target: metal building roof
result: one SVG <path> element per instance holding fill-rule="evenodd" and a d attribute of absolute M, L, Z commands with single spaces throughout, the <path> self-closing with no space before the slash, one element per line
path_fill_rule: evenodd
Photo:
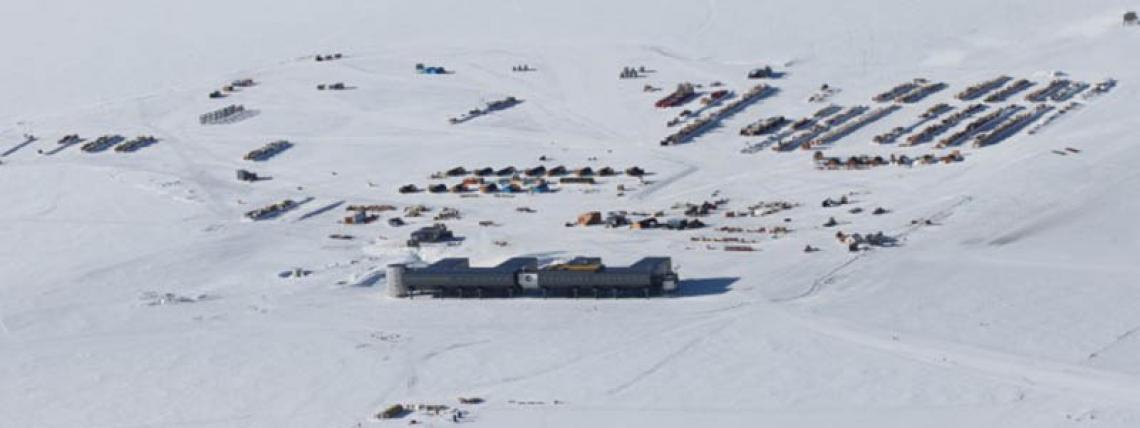
<path fill-rule="evenodd" d="M 415 269 L 412 271 L 431 272 L 445 272 L 456 271 L 461 272 L 465 271 L 476 272 L 514 272 L 526 269 L 535 269 L 537 266 L 537 259 L 532 257 L 517 257 L 508 259 L 496 266 L 490 267 L 471 267 L 468 258 L 444 258 L 428 266 L 421 269 Z"/>

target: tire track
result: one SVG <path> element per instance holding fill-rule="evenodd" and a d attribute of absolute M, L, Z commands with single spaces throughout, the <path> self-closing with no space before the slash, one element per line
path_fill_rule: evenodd
<path fill-rule="evenodd" d="M 420 381 L 417 368 L 417 364 L 426 363 L 439 356 L 453 351 L 492 342 L 488 339 L 476 341 L 455 343 L 426 353 L 419 356 L 418 361 L 408 358 L 408 372 L 411 372 L 404 381 L 405 395 L 410 395 L 414 392 Z"/>
<path fill-rule="evenodd" d="M 595 361 L 610 361 L 613 357 L 630 351 L 630 349 L 642 350 L 646 344 L 666 336 L 673 336 L 711 324 L 719 322 L 720 324 L 710 332 L 697 336 L 703 341 L 713 333 L 721 330 L 729 324 L 735 322 L 736 318 L 724 319 L 735 311 L 749 305 L 738 305 L 719 313 L 715 316 L 693 320 L 689 319 L 677 320 L 677 325 L 655 332 L 653 336 L 629 341 L 625 345 L 617 349 L 601 352 L 578 354 L 553 364 L 549 367 L 474 385 L 479 388 L 505 385 L 524 381 L 558 372 Z M 678 355 L 685 353 L 681 351 Z"/>
<path fill-rule="evenodd" d="M 1067 395 L 1074 395 L 1086 399 L 1093 396 L 1110 401 L 1131 404 L 1140 404 L 1140 379 L 1123 373 L 1105 371 L 1078 365 L 1052 361 L 927 339 L 900 339 L 896 336 L 863 328 L 856 330 L 841 322 L 815 316 L 810 319 L 784 311 L 776 311 L 789 321 L 817 334 L 877 351 L 889 355 L 938 367 L 957 369 L 978 374 L 996 380 L 1035 389 L 1042 389 Z"/>
<path fill-rule="evenodd" d="M 631 379 L 617 386 L 606 391 L 606 395 L 613 395 L 621 392 L 635 385 L 644 379 L 654 374 L 667 365 L 679 357 L 705 341 L 709 337 L 701 335 L 689 341 L 681 347 L 665 356 L 647 369 L 639 373 Z"/>
<path fill-rule="evenodd" d="M 1113 341 L 1089 354 L 1087 359 L 1091 360 L 1097 358 L 1101 354 L 1110 350 L 1132 337 L 1137 333 L 1140 332 L 1140 326 L 1132 328 L 1117 336 Z M 0 319 L 0 324 L 2 324 L 2 319 Z"/>
<path fill-rule="evenodd" d="M 798 294 L 788 297 L 771 299 L 775 303 L 786 303 L 813 297 L 838 280 L 840 274 L 860 261 L 870 257 L 879 251 L 863 251 L 814 280 L 808 289 Z M 957 209 L 973 200 L 972 196 L 963 196 L 950 205 L 925 218 L 929 220 L 940 222 L 951 216 Z M 904 242 L 909 235 L 925 226 L 921 223 L 907 226 L 896 238 L 899 242 Z"/>
<path fill-rule="evenodd" d="M 682 171 L 664 179 L 656 182 L 648 186 L 643 190 L 632 197 L 633 200 L 641 201 L 661 190 L 690 175 L 699 171 L 699 168 L 691 164 L 681 163 L 686 166 Z"/>

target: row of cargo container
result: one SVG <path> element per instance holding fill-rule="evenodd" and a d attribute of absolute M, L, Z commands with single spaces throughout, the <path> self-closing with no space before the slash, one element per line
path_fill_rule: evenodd
<path fill-rule="evenodd" d="M 945 155 L 928 154 L 917 156 L 891 154 L 889 158 L 879 155 L 860 155 L 844 157 L 824 157 L 821 152 L 817 152 L 813 159 L 817 169 L 831 170 L 852 169 L 866 169 L 892 165 L 909 167 L 918 164 L 935 164 L 940 163 L 947 164 L 961 162 L 966 160 L 959 150 L 955 150 Z"/>
<path fill-rule="evenodd" d="M 988 93 L 1001 87 L 1013 79 L 1012 77 L 1003 75 L 996 78 L 973 85 L 967 88 L 956 95 L 956 98 L 963 101 L 971 101 L 986 95 Z"/>
<path fill-rule="evenodd" d="M 774 151 L 791 151 L 817 138 L 830 130 L 840 126 L 869 110 L 868 106 L 854 106 L 840 111 L 837 113 L 830 113 L 836 109 L 827 108 L 818 112 L 816 116 L 823 115 L 828 118 L 821 123 L 816 123 L 809 128 L 796 134 L 791 135 L 788 140 L 777 143 L 773 148 Z"/>
<path fill-rule="evenodd" d="M 1027 94 L 1025 98 L 1027 101 L 1036 103 L 1048 101 L 1053 96 L 1067 87 L 1073 81 L 1066 79 L 1058 79 L 1052 81 L 1045 87 Z"/>
<path fill-rule="evenodd" d="M 530 168 L 520 169 L 510 166 L 499 169 L 487 167 L 472 170 L 462 167 L 456 167 L 441 173 L 434 174 L 432 178 L 473 176 L 477 177 L 489 177 L 493 176 L 508 177 L 523 175 L 530 177 L 558 177 L 568 175 L 583 177 L 601 176 L 606 177 L 618 175 L 618 171 L 611 167 L 601 167 L 596 170 L 591 167 L 585 167 L 569 169 L 562 165 L 555 166 L 549 168 L 542 165 Z M 642 168 L 635 166 L 624 169 L 626 176 L 639 177 L 647 174 Z"/>
<path fill-rule="evenodd" d="M 81 151 L 92 153 L 96 153 L 105 151 L 113 147 L 116 152 L 124 153 L 133 152 L 158 142 L 158 139 L 152 136 L 144 135 L 129 140 L 121 135 L 115 134 L 108 134 L 97 138 L 80 146 Z M 73 145 L 82 143 L 84 140 L 77 134 L 69 134 L 62 137 L 58 142 L 60 149 Z"/>
<path fill-rule="evenodd" d="M 244 105 L 231 105 L 223 108 L 200 115 L 200 123 L 204 125 L 209 124 L 218 124 L 227 123 L 239 117 L 246 112 Z"/>
<path fill-rule="evenodd" d="M 234 80 L 229 84 L 223 86 L 221 90 L 217 90 L 213 91 L 209 94 L 209 98 L 216 99 L 225 98 L 227 93 L 235 92 L 242 88 L 248 88 L 256 85 L 253 79 L 245 78 Z"/>
<path fill-rule="evenodd" d="M 987 133 L 980 134 L 974 139 L 974 147 L 983 147 L 997 143 L 1011 136 L 1027 126 L 1045 114 L 1054 109 L 1054 107 L 1046 104 L 1040 104 L 1030 112 L 1023 113 L 1010 119 Z"/>
<path fill-rule="evenodd" d="M 909 82 L 905 82 L 872 97 L 873 101 L 883 103 L 893 101 L 897 101 L 905 103 L 914 103 L 920 101 L 929 95 L 945 89 L 948 86 L 942 82 L 932 83 L 924 78 L 918 78 Z"/>
<path fill-rule="evenodd" d="M 139 136 L 114 147 L 115 152 L 125 153 L 134 152 L 154 144 L 158 142 L 158 139 L 152 136 Z"/>
<path fill-rule="evenodd" d="M 829 105 L 815 112 L 813 116 L 804 117 L 790 123 L 790 129 L 768 137 L 762 141 L 749 144 L 740 152 L 742 153 L 751 154 L 781 143 L 787 138 L 799 131 L 803 131 L 811 128 L 816 125 L 816 121 L 835 114 L 843 109 L 836 105 Z"/>
<path fill-rule="evenodd" d="M 959 145 L 964 142 L 969 138 L 973 136 L 993 128 L 1017 112 L 1025 108 L 1018 105 L 1009 105 L 982 116 L 970 123 L 963 129 L 947 137 L 938 143 L 935 147 L 944 148 Z"/>
<path fill-rule="evenodd" d="M 1053 93 L 1049 98 L 1051 101 L 1058 102 L 1064 102 L 1069 100 L 1088 89 L 1092 86 L 1088 83 L 1084 82 L 1075 81 L 1069 83 L 1067 86 Z"/>
<path fill-rule="evenodd" d="M 752 136 L 770 134 L 791 122 L 783 116 L 775 116 L 773 117 L 763 118 L 744 127 L 740 130 L 740 135 L 745 136 Z"/>
<path fill-rule="evenodd" d="M 666 108 L 679 106 L 685 104 L 696 96 L 695 87 L 692 83 L 685 82 L 678 84 L 676 89 L 671 93 L 660 99 L 654 105 L 659 108 Z"/>
<path fill-rule="evenodd" d="M 985 102 L 992 103 L 1003 102 L 1014 95 L 1027 89 L 1033 86 L 1034 83 L 1025 79 L 1020 79 L 994 93 L 985 98 Z"/>
<path fill-rule="evenodd" d="M 902 108 L 897 105 L 891 105 L 886 107 L 882 107 L 865 114 L 852 121 L 831 130 L 823 134 L 802 146 L 803 150 L 809 150 L 823 145 L 830 144 L 854 132 L 863 127 L 879 120 Z"/>
<path fill-rule="evenodd" d="M 943 102 L 929 108 L 920 115 L 918 122 L 906 127 L 896 127 L 885 133 L 877 135 L 873 138 L 873 142 L 880 144 L 887 144 L 895 142 L 901 136 L 917 128 L 928 121 L 933 120 L 942 114 L 953 110 L 955 108 Z"/>
<path fill-rule="evenodd" d="M 526 181 L 522 180 L 502 179 L 497 182 L 473 181 L 466 181 L 450 185 L 439 183 L 432 184 L 423 189 L 413 184 L 407 184 L 400 187 L 398 191 L 403 194 L 419 193 L 425 190 L 430 193 L 466 193 L 476 191 L 483 193 L 551 193 L 558 190 L 545 180 Z M 559 181 L 564 184 L 594 184 L 592 178 L 564 177 Z"/>
<path fill-rule="evenodd" d="M 1042 121 L 1027 131 L 1027 134 L 1034 135 L 1042 131 L 1042 130 L 1061 118 L 1073 111 L 1083 108 L 1085 104 L 1075 101 L 1073 101 L 1058 109 L 1047 117 Z"/>
<path fill-rule="evenodd" d="M 916 103 L 924 99 L 930 95 L 946 89 L 949 86 L 943 82 L 938 82 L 934 83 L 928 83 L 904 95 L 898 99 L 898 101 L 911 104 Z"/>
<path fill-rule="evenodd" d="M 497 111 L 506 109 L 512 107 L 521 103 L 522 101 L 512 96 L 509 96 L 503 99 L 488 102 L 484 108 L 480 109 L 473 109 L 464 114 L 449 119 L 449 123 L 454 124 L 462 123 L 475 118 L 481 116 Z"/>
<path fill-rule="evenodd" d="M 257 221 L 270 219 L 278 216 L 300 205 L 291 199 L 287 199 L 282 201 L 265 207 L 252 210 L 245 213 L 245 217 L 251 220 Z"/>
<path fill-rule="evenodd" d="M 116 135 L 104 135 L 99 137 L 94 140 L 80 146 L 80 149 L 86 152 L 91 153 L 102 152 L 126 140 L 123 136 L 115 134 Z"/>
<path fill-rule="evenodd" d="M 293 147 L 293 143 L 283 140 L 280 140 L 271 142 L 261 147 L 248 152 L 244 157 L 245 160 L 252 161 L 265 161 L 290 148 Z"/>
<path fill-rule="evenodd" d="M 751 103 L 775 93 L 775 88 L 765 84 L 761 84 L 753 87 L 736 100 L 727 104 L 705 117 L 685 126 L 673 134 L 669 135 L 660 142 L 661 146 L 681 144 L 690 140 L 741 109 Z"/>
<path fill-rule="evenodd" d="M 950 115 L 938 123 L 929 126 L 918 133 L 910 136 L 901 146 L 911 146 L 927 142 L 956 126 L 963 121 L 989 108 L 985 104 L 973 104 Z"/>
<path fill-rule="evenodd" d="M 1082 99 L 1089 100 L 1101 96 L 1111 91 L 1117 84 L 1117 80 L 1109 78 L 1094 85 L 1091 90 L 1083 94 Z"/>
<path fill-rule="evenodd" d="M 893 101 L 914 90 L 926 83 L 926 79 L 915 79 L 915 80 L 897 85 L 886 91 L 878 94 L 872 97 L 872 101 L 883 103 Z"/>

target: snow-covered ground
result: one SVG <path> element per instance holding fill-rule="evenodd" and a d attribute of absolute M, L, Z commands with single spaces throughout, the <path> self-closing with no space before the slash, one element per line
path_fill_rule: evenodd
<path fill-rule="evenodd" d="M 1133 138 L 1140 78 L 1140 29 L 1119 24 L 1131 2 L 1002 1 L 647 1 L 274 1 L 12 0 L 0 3 L 5 60 L 0 68 L 0 261 L 0 427 L 318 427 L 452 425 L 450 418 L 415 415 L 379 422 L 372 415 L 392 403 L 441 403 L 469 410 L 471 426 L 742 426 L 845 427 L 917 426 L 1132 427 L 1140 425 L 1140 270 L 1137 226 L 1140 151 Z M 936 102 L 965 106 L 952 96 L 970 85 L 1004 74 L 1046 85 L 1057 70 L 1086 83 L 1115 77 L 1118 87 L 1031 136 L 1024 131 L 989 148 L 962 147 L 963 163 L 848 171 L 817 171 L 808 151 L 739 153 L 762 138 L 737 136 L 739 128 L 767 115 L 802 117 L 826 105 L 806 101 L 824 81 L 841 90 L 829 100 L 841 106 L 872 105 L 871 96 L 919 76 L 950 87 L 847 136 L 827 150 L 828 155 L 949 153 L 929 143 L 911 147 L 872 144 L 872 136 L 909 124 Z M 588 254 L 621 265 L 649 255 L 671 256 L 685 281 L 678 296 L 659 299 L 392 299 L 384 296 L 383 266 L 395 262 L 463 256 L 488 265 L 519 254 L 553 260 Z M 557 193 L 506 197 L 397 193 L 401 184 L 429 185 L 431 174 L 454 167 L 539 166 L 647 168 L 646 182 L 615 176 L 587 192 L 567 184 Z M 656 109 L 644 87 L 720 81 L 739 94 L 756 84 L 745 73 L 767 63 L 784 72 L 778 94 L 747 107 L 689 145 L 659 147 L 678 109 Z M 770 217 L 703 218 L 711 227 L 690 232 L 564 227 L 584 210 L 654 211 L 722 197 L 734 211 L 761 201 L 793 201 L 802 205 Z M 464 218 L 448 223 L 464 240 L 458 246 L 403 247 L 409 231 L 431 223 L 430 214 L 398 229 L 382 221 L 362 227 L 338 224 L 348 203 L 460 208 Z M 71 132 L 82 136 L 154 134 L 161 141 L 134 153 L 84 153 L 76 145 L 46 156 Z M 894 235 L 901 245 L 853 254 L 834 240 L 836 230 Z M 234 124 L 202 126 L 199 114 L 238 103 L 255 113 Z M 509 95 L 524 102 L 454 126 L 446 119 Z M 277 218 L 251 223 L 242 213 L 288 198 L 305 203 Z M 755 252 L 727 252 L 691 237 L 758 238 Z M 265 162 L 242 161 L 244 153 L 280 138 L 296 146 Z M 717 232 L 720 227 L 790 227 L 779 239 Z M 234 79 L 249 77 L 258 83 L 218 101 L 205 95 Z M 655 69 L 644 79 L 617 79 L 623 65 Z M 446 66 L 454 75 L 415 75 L 415 63 Z M 239 167 L 273 178 L 253 184 L 233 179 Z M 846 194 L 855 204 L 823 209 L 819 201 Z M 316 84 L 338 82 L 352 89 L 317 92 Z M 301 279 L 278 277 L 294 267 L 313 271 Z M 317 63 L 311 55 L 336 52 L 344 59 Z M 483 405 L 458 405 L 459 396 L 483 397 Z M 25 132 L 41 139 L 23 146 Z M 510 72 L 521 63 L 537 71 Z"/>

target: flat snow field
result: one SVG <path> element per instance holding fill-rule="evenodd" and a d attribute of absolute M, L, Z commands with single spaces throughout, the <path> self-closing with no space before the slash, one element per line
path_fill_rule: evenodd
<path fill-rule="evenodd" d="M 395 403 L 444 404 L 468 412 L 459 424 L 483 427 L 1140 427 L 1140 175 L 1137 139 L 1140 28 L 1120 25 L 1130 1 L 928 0 L 475 1 L 125 0 L 7 0 L 0 3 L 0 196 L 0 427 L 317 427 L 450 426 L 452 416 L 418 413 L 377 421 L 376 413 Z M 810 151 L 740 153 L 765 138 L 738 136 L 739 128 L 767 116 L 804 117 L 827 105 L 881 107 L 871 97 L 918 76 L 949 86 L 829 144 L 827 156 L 949 154 L 931 142 L 910 147 L 870 142 L 877 134 L 916 123 L 921 113 L 941 101 L 963 109 L 955 93 L 998 75 L 1032 80 L 1038 90 L 1057 77 L 1094 84 L 1113 77 L 1119 85 L 1063 116 L 1031 135 L 1025 129 L 989 147 L 961 146 L 961 163 L 832 171 L 816 169 Z M 398 299 L 385 296 L 386 264 L 465 256 L 484 266 L 518 255 L 556 262 L 580 254 L 624 265 L 645 256 L 670 256 L 684 281 L 677 296 L 648 299 Z M 429 176 L 452 167 L 540 166 L 646 168 L 645 181 L 619 176 L 546 194 L 400 194 L 401 184 L 457 183 Z M 658 109 L 652 103 L 681 82 L 720 83 L 739 95 L 760 81 L 745 79 L 749 69 L 768 64 L 785 75 L 765 82 L 780 89 L 684 145 L 658 146 L 680 108 Z M 677 219 L 676 202 L 729 201 L 696 231 L 564 226 L 585 211 L 660 211 Z M 400 228 L 387 225 L 397 210 L 368 225 L 340 224 L 349 204 L 426 205 L 434 210 Z M 159 142 L 132 153 L 90 152 L 56 142 L 72 132 L 90 141 L 103 134 L 154 135 Z M 409 249 L 403 241 L 444 207 L 458 208 L 463 218 L 447 222 L 463 242 Z M 835 232 L 884 232 L 899 244 L 853 253 L 835 240 Z M 248 117 L 230 124 L 201 125 L 198 115 L 232 104 L 245 105 Z M 801 205 L 769 217 L 724 217 L 761 201 L 790 201 Z M 446 120 L 508 95 L 523 103 L 454 125 Z M 287 198 L 303 203 L 278 217 L 254 222 L 243 213 Z M 295 146 L 262 163 L 242 160 L 244 153 L 281 138 Z M 217 100 L 206 95 L 240 77 L 257 82 Z M 779 237 L 716 230 L 788 227 Z M 807 102 L 824 82 L 838 89 L 824 104 Z M 756 251 L 725 252 L 723 237 L 738 237 Z M 414 64 L 445 66 L 453 75 L 416 75 Z M 652 69 L 641 79 L 617 79 L 625 65 Z M 237 168 L 272 178 L 251 184 L 235 180 Z M 852 204 L 824 209 L 820 201 L 846 195 Z M 318 91 L 315 85 L 345 82 L 345 91 Z M 998 105 L 1027 106 L 1023 92 Z M 334 53 L 344 58 L 317 63 L 312 55 Z M 481 397 L 483 404 L 459 404 L 458 397 Z M 310 275 L 282 278 L 297 267 Z"/>

